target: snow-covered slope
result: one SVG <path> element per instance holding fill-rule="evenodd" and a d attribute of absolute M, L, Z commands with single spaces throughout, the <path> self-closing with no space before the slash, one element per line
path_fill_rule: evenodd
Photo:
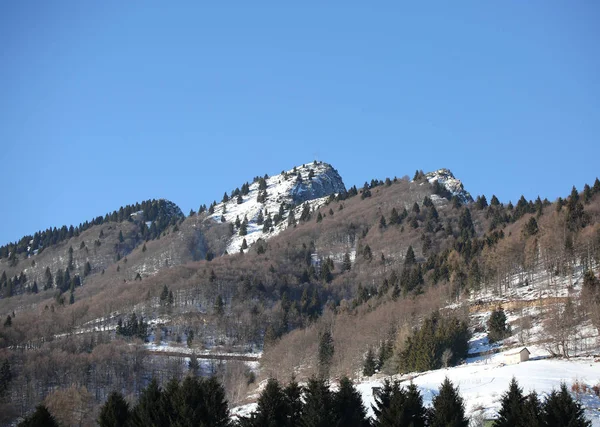
<path fill-rule="evenodd" d="M 438 182 L 448 190 L 451 194 L 459 197 L 463 203 L 468 203 L 473 202 L 473 199 L 469 192 L 466 191 L 461 181 L 455 177 L 449 169 L 442 168 L 442 169 L 427 173 L 425 176 L 430 183 Z"/>
<path fill-rule="evenodd" d="M 247 235 L 240 235 L 239 227 L 234 226 L 234 231 L 227 248 L 228 253 L 240 252 L 244 238 L 249 247 L 259 239 L 267 239 L 279 233 L 287 227 L 289 214 L 293 210 L 295 219 L 299 219 L 305 204 L 309 205 L 311 211 L 324 204 L 330 195 L 345 192 L 346 188 L 339 174 L 331 165 L 321 162 L 313 162 L 270 177 L 265 176 L 266 190 L 261 190 L 261 179 L 256 179 L 249 187 L 249 192 L 239 198 L 232 194 L 228 201 L 217 204 L 209 218 L 214 221 L 235 224 L 237 218 L 241 222 L 247 219 Z M 265 221 L 270 217 L 272 221 L 271 227 L 267 229 L 259 219 L 260 212 Z M 278 215 L 283 207 L 283 216 Z"/>

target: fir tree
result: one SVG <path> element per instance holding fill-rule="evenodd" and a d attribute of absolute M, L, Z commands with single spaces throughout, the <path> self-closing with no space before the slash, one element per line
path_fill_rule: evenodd
<path fill-rule="evenodd" d="M 500 401 L 501 407 L 498 413 L 498 417 L 494 423 L 494 427 L 526 427 L 528 426 L 522 423 L 525 399 L 523 395 L 522 390 L 519 386 L 515 378 L 513 377 L 509 385 L 509 389 L 503 394 Z"/>
<path fill-rule="evenodd" d="M 488 334 L 488 338 L 491 343 L 504 339 L 509 333 L 509 328 L 506 324 L 506 316 L 502 307 L 498 307 L 497 309 L 493 310 L 490 317 L 487 322 Z"/>
<path fill-rule="evenodd" d="M 303 412 L 300 421 L 300 425 L 304 427 L 330 427 L 335 423 L 335 419 L 333 409 L 333 396 L 330 390 L 326 378 L 309 378 L 305 391 Z"/>
<path fill-rule="evenodd" d="M 363 404 L 361 396 L 350 379 L 343 377 L 340 381 L 338 392 L 334 395 L 333 404 L 335 423 L 334 425 L 342 427 L 368 427 L 369 423 L 366 417 L 366 410 Z"/>
<path fill-rule="evenodd" d="M 329 331 L 325 331 L 320 337 L 318 353 L 318 362 L 319 374 L 322 378 L 326 378 L 329 374 L 329 370 L 333 359 L 334 352 L 334 348 L 333 337 Z"/>
<path fill-rule="evenodd" d="M 129 406 L 121 394 L 117 392 L 112 392 L 109 396 L 105 404 L 101 407 L 98 422 L 101 427 L 125 427 L 128 423 L 130 417 Z"/>
<path fill-rule="evenodd" d="M 591 422 L 585 419 L 584 410 L 580 403 L 574 400 L 568 392 L 566 384 L 562 383 L 559 391 L 554 390 L 549 394 L 544 403 L 542 409 L 542 419 L 545 426 L 558 426 L 581 427 L 587 427 L 591 426 Z"/>
<path fill-rule="evenodd" d="M 0 402 L 6 394 L 13 377 L 11 370 L 9 359 L 5 359 L 0 367 Z"/>
<path fill-rule="evenodd" d="M 18 424 L 18 427 L 57 427 L 60 425 L 58 423 L 45 406 L 40 405 L 36 407 L 35 412 L 29 416 L 25 418 L 22 422 Z"/>
<path fill-rule="evenodd" d="M 151 382 L 148 385 L 141 393 L 136 405 L 131 412 L 131 417 L 129 423 L 130 427 L 149 427 L 169 425 L 168 413 L 162 410 L 162 402 L 164 398 L 160 387 L 156 378 L 152 378 Z"/>
<path fill-rule="evenodd" d="M 404 265 L 405 268 L 409 267 L 415 264 L 416 260 L 415 254 L 413 249 L 411 245 L 408 248 L 405 256 Z"/>
<path fill-rule="evenodd" d="M 377 362 L 376 364 L 375 356 L 373 350 L 369 347 L 363 363 L 363 375 L 367 376 L 371 376 L 375 374 L 376 368 Z"/>
<path fill-rule="evenodd" d="M 391 225 L 395 225 L 400 223 L 400 217 L 396 209 L 394 208 L 393 207 L 390 215 L 389 224 Z"/>
<path fill-rule="evenodd" d="M 257 402 L 257 407 L 253 422 L 253 426 L 276 427 L 285 426 L 288 420 L 289 408 L 286 401 L 286 397 L 283 390 L 277 380 L 270 378 L 268 381 Z"/>
<path fill-rule="evenodd" d="M 199 365 L 198 359 L 195 352 L 192 352 L 191 356 L 190 354 L 190 359 L 188 363 L 188 368 L 190 372 L 193 376 L 197 376 L 198 373 L 200 368 L 200 363 Z"/>
<path fill-rule="evenodd" d="M 302 399 L 303 389 L 296 381 L 293 376 L 291 380 L 283 390 L 286 404 L 288 411 L 288 420 L 285 426 L 288 427 L 295 427 L 299 425 L 303 409 L 303 404 Z"/>
<path fill-rule="evenodd" d="M 394 424 L 394 417 L 392 413 L 392 403 L 399 400 L 402 392 L 398 381 L 393 381 L 393 382 L 386 378 L 384 381 L 383 385 L 376 394 L 372 408 L 375 418 L 374 417 L 373 427 L 382 427 Z"/>
<path fill-rule="evenodd" d="M 352 266 L 352 265 L 349 253 L 345 252 L 342 264 L 342 271 L 350 271 Z"/>
<path fill-rule="evenodd" d="M 468 427 L 469 421 L 465 416 L 465 407 L 463 399 L 459 394 L 458 388 L 455 388 L 452 382 L 446 377 L 439 390 L 438 395 L 433 398 L 432 406 L 428 418 L 430 427 Z"/>
<path fill-rule="evenodd" d="M 532 391 L 530 394 L 525 397 L 524 403 L 522 411 L 521 425 L 529 427 L 542 427 L 541 403 L 536 392 Z"/>

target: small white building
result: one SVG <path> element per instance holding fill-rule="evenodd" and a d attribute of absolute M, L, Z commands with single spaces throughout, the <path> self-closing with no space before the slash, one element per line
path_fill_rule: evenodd
<path fill-rule="evenodd" d="M 523 347 L 504 353 L 504 362 L 507 364 L 516 364 L 522 362 L 528 361 L 530 354 L 529 350 L 525 347 Z"/>

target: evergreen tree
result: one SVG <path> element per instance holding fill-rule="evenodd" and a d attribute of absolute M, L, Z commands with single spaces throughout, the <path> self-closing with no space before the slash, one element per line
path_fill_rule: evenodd
<path fill-rule="evenodd" d="M 369 423 L 366 417 L 366 411 L 361 396 L 350 379 L 343 377 L 340 381 L 338 392 L 334 395 L 333 404 L 334 410 L 335 426 L 344 427 L 368 427 Z"/>
<path fill-rule="evenodd" d="M 36 407 L 35 412 L 29 416 L 25 418 L 22 422 L 18 424 L 18 427 L 59 427 L 58 423 L 45 406 L 41 405 Z"/>
<path fill-rule="evenodd" d="M 318 352 L 318 362 L 319 374 L 322 379 L 328 377 L 330 368 L 334 353 L 334 348 L 333 337 L 329 331 L 325 331 L 320 338 Z"/>
<path fill-rule="evenodd" d="M 345 252 L 342 264 L 342 271 L 350 271 L 352 266 L 352 265 L 349 253 Z"/>
<path fill-rule="evenodd" d="M 119 233 L 118 238 L 120 243 L 123 243 L 124 241 L 124 237 L 122 231 L 119 231 Z"/>
<path fill-rule="evenodd" d="M 248 249 L 248 245 L 246 239 L 244 238 L 241 245 L 241 249 L 244 250 Z"/>
<path fill-rule="evenodd" d="M 125 427 L 128 423 L 130 417 L 129 406 L 120 392 L 112 392 L 109 396 L 105 404 L 101 407 L 98 421 L 99 427 Z"/>
<path fill-rule="evenodd" d="M 10 315 L 11 314 L 9 314 L 6 319 L 4 323 L 4 327 L 11 327 L 12 325 L 12 319 Z"/>
<path fill-rule="evenodd" d="M 36 294 L 37 294 L 39 290 L 38 291 L 38 286 L 36 281 L 34 279 L 34 282 L 32 286 L 31 291 Z"/>
<path fill-rule="evenodd" d="M 222 199 L 222 203 L 227 203 L 229 201 L 229 197 L 227 193 L 225 192 Z"/>
<path fill-rule="evenodd" d="M 502 307 L 498 307 L 497 309 L 493 310 L 490 317 L 487 322 L 488 334 L 488 340 L 492 343 L 505 338 L 508 334 L 510 330 L 506 323 L 507 318 Z"/>
<path fill-rule="evenodd" d="M 509 389 L 503 394 L 500 401 L 501 407 L 498 413 L 498 417 L 494 423 L 494 427 L 529 427 L 525 424 L 522 424 L 525 400 L 522 391 L 514 377 L 513 377 L 509 385 Z"/>
<path fill-rule="evenodd" d="M 393 207 L 390 215 L 389 224 L 391 225 L 395 225 L 400 223 L 401 222 L 400 217 L 396 209 L 394 208 Z"/>
<path fill-rule="evenodd" d="M 380 218 L 379 224 L 379 228 L 381 229 L 385 229 L 387 226 L 387 224 L 384 216 L 382 215 Z"/>
<path fill-rule="evenodd" d="M 309 379 L 305 391 L 303 412 L 300 421 L 301 427 L 331 427 L 336 421 L 334 416 L 333 407 L 333 396 L 330 390 L 326 379 L 313 377 Z"/>
<path fill-rule="evenodd" d="M 463 399 L 459 394 L 458 388 L 455 388 L 452 382 L 446 377 L 439 390 L 438 395 L 433 398 L 432 407 L 428 416 L 430 427 L 468 427 L 469 421 L 465 416 L 465 407 Z"/>
<path fill-rule="evenodd" d="M 188 363 L 188 368 L 190 372 L 193 376 L 197 376 L 198 373 L 200 368 L 200 363 L 199 365 L 198 359 L 195 352 L 192 352 L 191 356 L 190 354 L 190 359 Z"/>
<path fill-rule="evenodd" d="M 587 427 L 591 426 L 591 422 L 585 419 L 584 410 L 580 403 L 574 400 L 568 392 L 566 384 L 562 383 L 559 391 L 554 390 L 549 394 L 544 403 L 542 409 L 542 419 L 545 426 L 558 426 L 581 427 Z"/>
<path fill-rule="evenodd" d="M 162 405 L 163 396 L 162 391 L 155 377 L 151 381 L 148 385 L 141 393 L 136 405 L 131 412 L 131 417 L 129 423 L 130 427 L 156 427 L 169 425 L 168 413 L 162 410 L 163 403 Z"/>
<path fill-rule="evenodd" d="M 393 401 L 397 401 L 400 400 L 402 392 L 398 381 L 393 381 L 393 382 L 386 378 L 384 381 L 383 385 L 375 396 L 374 402 L 372 408 L 375 418 L 374 417 L 373 427 L 382 427 L 394 424 L 394 417 L 391 411 Z"/>
<path fill-rule="evenodd" d="M 411 382 L 407 388 L 403 407 L 399 419 L 399 426 L 423 427 L 426 425 L 427 417 L 426 418 L 427 412 L 423 404 L 423 399 L 421 394 L 417 387 Z"/>
<path fill-rule="evenodd" d="M 284 392 L 277 380 L 270 378 L 260 396 L 257 402 L 257 409 L 253 421 L 253 426 L 270 427 L 276 427 L 285 426 L 288 420 L 289 410 Z"/>
<path fill-rule="evenodd" d="M 522 411 L 521 425 L 529 427 L 542 427 L 541 403 L 536 392 L 532 391 L 527 397 L 526 395 Z"/>
<path fill-rule="evenodd" d="M 13 377 L 10 366 L 9 360 L 5 359 L 0 367 L 0 402 L 6 394 Z"/>
<path fill-rule="evenodd" d="M 223 299 L 220 294 L 218 295 L 215 302 L 214 306 L 214 310 L 215 314 L 216 315 L 220 317 L 224 315 L 224 311 L 225 305 Z"/>
<path fill-rule="evenodd" d="M 376 368 L 377 362 L 376 364 L 375 356 L 373 350 L 369 347 L 363 363 L 363 375 L 367 376 L 371 376 L 375 374 Z"/>
<path fill-rule="evenodd" d="M 416 259 L 414 251 L 411 245 L 408 248 L 405 256 L 404 265 L 405 268 L 412 266 L 416 261 Z"/>
<path fill-rule="evenodd" d="M 293 376 L 291 380 L 283 390 L 286 404 L 288 411 L 288 420 L 285 426 L 288 427 L 295 427 L 299 425 L 303 410 L 303 404 L 302 399 L 303 389 L 296 381 Z"/>

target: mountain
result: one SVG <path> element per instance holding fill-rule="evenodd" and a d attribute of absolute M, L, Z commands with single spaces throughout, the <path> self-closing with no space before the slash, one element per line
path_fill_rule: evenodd
<path fill-rule="evenodd" d="M 437 182 L 443 186 L 452 196 L 456 196 L 460 199 L 462 203 L 469 203 L 473 202 L 473 199 L 469 192 L 465 190 L 462 182 L 454 176 L 449 169 L 442 168 L 432 172 L 425 174 L 425 176 L 429 183 L 433 184 Z"/>
<path fill-rule="evenodd" d="M 600 180 L 553 203 L 545 199 L 505 205 L 492 196 L 492 203 L 476 202 L 448 169 L 416 174 L 415 179 L 373 179 L 366 186 L 346 188 L 338 172 L 328 163 L 312 162 L 272 176 L 260 176 L 223 195 L 223 199 L 185 217 L 173 203 L 161 200 L 130 205 L 81 225 L 39 232 L 0 249 L 0 367 L 7 363 L 13 375 L 0 377 L 0 423 L 9 424 L 41 402 L 60 402 L 68 392 L 71 400 L 84 399 L 97 409 L 111 390 L 120 389 L 134 396 L 155 376 L 163 386 L 170 377 L 183 378 L 195 353 L 201 375 L 216 375 L 225 388 L 231 406 L 254 400 L 266 377 L 288 378 L 292 375 L 303 381 L 326 368 L 331 378 L 362 371 L 363 360 L 369 349 L 379 356 L 376 384 L 388 376 L 416 377 L 421 370 L 433 372 L 421 383 L 426 387 L 444 373 L 438 368 L 464 361 L 470 366 L 489 352 L 502 352 L 522 344 L 532 348 L 536 358 L 556 355 L 581 357 L 598 351 L 597 335 L 600 324 Z M 510 325 L 501 341 L 489 343 L 487 320 L 500 305 L 504 308 Z M 326 331 L 332 338 L 334 354 L 325 367 L 318 348 Z M 50 409 L 65 417 L 74 411 L 55 405 Z M 459 379 L 485 367 L 463 369 Z M 421 348 L 434 349 L 428 355 L 418 353 Z M 587 396 L 588 408 L 599 403 Z M 418 333 L 426 326 L 431 333 Z"/>
<path fill-rule="evenodd" d="M 316 162 L 302 165 L 273 176 L 258 177 L 249 185 L 247 195 L 233 191 L 227 202 L 222 202 L 214 206 L 214 213 L 208 217 L 216 222 L 226 222 L 232 224 L 242 221 L 247 220 L 247 226 L 245 232 L 240 234 L 239 228 L 229 241 L 226 249 L 228 253 L 240 252 L 244 239 L 249 247 L 259 239 L 269 239 L 289 226 L 287 219 L 292 211 L 295 218 L 300 218 L 306 205 L 313 211 L 324 205 L 331 195 L 346 194 L 346 188 L 338 172 L 328 163 Z"/>

